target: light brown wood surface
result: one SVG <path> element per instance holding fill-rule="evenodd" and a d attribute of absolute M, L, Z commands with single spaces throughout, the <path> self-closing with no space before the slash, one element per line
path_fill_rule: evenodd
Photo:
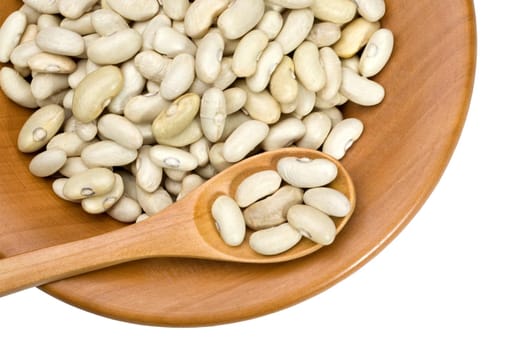
<path fill-rule="evenodd" d="M 231 247 L 225 244 L 220 237 L 215 227 L 215 221 L 211 214 L 211 208 L 215 200 L 222 195 L 227 195 L 234 199 L 238 185 L 247 177 L 260 171 L 277 169 L 277 164 L 280 159 L 287 157 L 318 159 L 324 158 L 334 162 L 339 173 L 329 186 L 341 192 L 349 199 L 351 206 L 347 215 L 341 218 L 334 218 L 337 233 L 343 229 L 351 216 L 355 207 L 356 197 L 354 185 L 345 168 L 333 158 L 319 151 L 296 148 L 286 148 L 256 155 L 230 167 L 163 211 L 145 221 L 92 237 L 32 251 L 0 259 L 0 297 L 23 289 L 36 286 L 131 261 L 149 258 L 174 257 L 196 258 L 243 263 L 279 263 L 300 258 L 315 252 L 323 247 L 305 238 L 291 249 L 278 255 L 266 256 L 258 254 L 249 247 L 247 240 L 239 246 Z M 247 237 L 254 231 L 248 230 Z"/>
<path fill-rule="evenodd" d="M 382 250 L 403 228 L 423 204 L 439 180 L 451 156 L 461 132 L 468 108 L 474 80 L 476 49 L 475 17 L 472 1 L 466 0 L 421 1 L 387 0 L 387 14 L 381 23 L 394 32 L 396 39 L 395 51 L 387 69 L 374 79 L 385 85 L 387 96 L 380 106 L 365 109 L 351 104 L 344 109 L 345 115 L 363 119 L 366 132 L 342 161 L 355 183 L 358 201 L 353 217 L 333 245 L 300 260 L 268 266 L 173 258 L 149 259 L 125 264 L 46 285 L 43 289 L 50 294 L 83 309 L 109 317 L 132 322 L 171 326 L 205 325 L 237 321 L 276 311 L 294 304 L 320 292 L 348 276 Z M 79 207 L 55 198 L 50 188 L 50 181 L 33 178 L 26 169 L 30 158 L 16 151 L 16 134 L 29 113 L 0 97 L 0 256 L 8 256 L 93 236 L 123 227 L 108 217 L 85 215 Z M 0 21 L 21 2 L 6 0 L 0 3 Z"/>

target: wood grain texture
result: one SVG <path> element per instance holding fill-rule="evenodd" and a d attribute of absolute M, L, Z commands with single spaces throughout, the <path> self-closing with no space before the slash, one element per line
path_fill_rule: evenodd
<path fill-rule="evenodd" d="M 54 296 L 86 310 L 109 317 L 137 323 L 171 326 L 207 325 L 237 321 L 280 310 L 322 291 L 349 275 L 378 253 L 398 234 L 423 204 L 439 180 L 451 156 L 461 132 L 468 109 L 474 80 L 476 49 L 476 34 L 473 2 L 468 0 L 419 1 L 387 0 L 387 15 L 382 22 L 395 33 L 396 47 L 390 65 L 375 79 L 385 86 L 387 93 L 386 99 L 379 107 L 365 108 L 350 105 L 345 108 L 345 116 L 359 117 L 365 124 L 366 132 L 343 161 L 354 180 L 359 200 L 353 218 L 331 246 L 301 260 L 269 266 L 264 266 L 182 259 L 152 259 L 129 263 L 47 285 L 44 290 Z M 55 198 L 51 191 L 49 181 L 32 178 L 27 169 L 29 158 L 16 152 L 16 135 L 29 112 L 10 103 L 0 96 L 0 204 L 0 256 L 8 256 L 100 234 L 122 226 L 105 216 L 93 217 L 83 213 L 78 207 Z M 20 3 L 14 0 L 1 1 L 0 10 L 2 19 Z"/>
<path fill-rule="evenodd" d="M 207 259 L 243 263 L 258 263 L 262 264 L 282 262 L 300 258 L 315 252 L 324 247 L 307 239 L 302 240 L 292 248 L 278 255 L 266 256 L 256 253 L 248 244 L 248 237 L 253 231 L 247 229 L 247 237 L 242 245 L 234 247 L 226 245 L 222 240 L 215 227 L 215 220 L 211 213 L 212 205 L 219 196 L 227 195 L 234 199 L 238 187 L 243 180 L 259 171 L 276 170 L 279 160 L 286 157 L 293 157 L 332 160 L 337 167 L 337 177 L 328 185 L 344 194 L 351 204 L 350 210 L 344 217 L 334 218 L 336 233 L 341 232 L 354 211 L 356 200 L 355 188 L 351 179 L 342 164 L 322 152 L 307 149 L 293 148 L 284 148 L 251 157 L 230 167 L 200 186 L 185 197 L 151 218 L 142 222 L 88 238 L 31 251 L 13 256 L 0 259 L 0 297 L 23 289 L 37 286 L 120 264 L 148 258 L 179 257 Z"/>

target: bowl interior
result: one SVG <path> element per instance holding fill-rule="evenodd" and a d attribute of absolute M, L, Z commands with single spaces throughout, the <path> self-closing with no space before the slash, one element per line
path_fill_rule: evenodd
<path fill-rule="evenodd" d="M 242 320 L 278 310 L 303 300 L 329 287 L 361 266 L 390 242 L 416 213 L 437 183 L 449 160 L 460 134 L 468 108 L 475 71 L 475 22 L 472 2 L 467 0 L 422 1 L 387 0 L 387 14 L 381 23 L 394 32 L 396 39 L 395 52 L 387 68 L 374 79 L 384 85 L 387 93 L 385 101 L 377 107 L 365 108 L 348 104 L 344 109 L 345 117 L 358 117 L 365 123 L 365 133 L 342 161 L 355 182 L 358 201 L 354 216 L 334 244 L 310 256 L 292 262 L 268 266 L 259 266 L 184 259 L 153 259 L 126 264 L 47 285 L 43 289 L 52 295 L 76 306 L 109 317 L 137 323 L 175 326 L 215 324 Z M 87 215 L 79 207 L 56 198 L 50 189 L 51 181 L 35 178 L 28 171 L 29 157 L 18 152 L 16 148 L 17 133 L 30 112 L 13 104 L 0 93 L 0 204 L 0 257 L 7 256 L 100 234 L 123 226 L 104 215 L 96 216 Z M 20 1 L 7 0 L 0 2 L 0 21 L 20 5 Z"/>

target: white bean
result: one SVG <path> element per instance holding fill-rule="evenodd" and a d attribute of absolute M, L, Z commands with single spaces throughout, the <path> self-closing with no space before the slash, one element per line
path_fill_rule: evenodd
<path fill-rule="evenodd" d="M 35 98 L 32 94 L 31 89 L 31 85 L 15 70 L 9 67 L 2 67 L 0 71 L 0 87 L 7 97 L 16 103 L 24 107 L 31 108 L 35 108 L 38 106 Z"/>
<path fill-rule="evenodd" d="M 138 53 L 142 46 L 142 38 L 138 32 L 133 29 L 125 29 L 108 36 L 101 37 L 97 39 L 87 47 L 87 55 L 90 60 L 99 65 L 114 65 L 122 63 L 132 58 Z"/>
<path fill-rule="evenodd" d="M 145 191 L 150 192 L 150 193 L 156 191 L 159 187 L 162 181 L 163 176 L 163 172 L 162 167 L 157 164 L 153 159 L 151 155 L 152 146 L 143 146 L 139 152 L 135 163 L 136 169 L 135 173 L 136 177 L 136 184 Z"/>
<path fill-rule="evenodd" d="M 67 157 L 66 153 L 62 150 L 58 149 L 51 149 L 38 154 L 31 161 L 29 165 L 29 169 L 32 174 L 39 177 L 45 177 L 50 176 L 57 172 L 65 164 Z"/>
<path fill-rule="evenodd" d="M 245 220 L 247 226 L 254 230 L 259 230 L 282 224 L 286 222 L 286 215 L 289 208 L 294 205 L 303 203 L 303 190 L 289 185 L 285 185 L 271 195 L 266 198 L 256 202 L 246 208 L 243 213 Z"/>
<path fill-rule="evenodd" d="M 215 200 L 212 206 L 211 212 L 216 224 L 218 230 L 222 239 L 227 245 L 234 246 L 239 246 L 244 241 L 246 229 L 242 213 L 239 207 L 233 199 L 225 195 L 221 195 Z"/>
<path fill-rule="evenodd" d="M 65 132 L 55 135 L 47 144 L 45 149 L 53 149 L 57 148 L 62 150 L 66 153 L 68 157 L 72 157 L 79 156 L 88 143 L 81 139 L 76 132 Z"/>
<path fill-rule="evenodd" d="M 226 9 L 230 2 L 230 0 L 196 0 L 192 2 L 187 11 L 184 19 L 185 31 L 188 36 L 194 38 L 199 38 L 203 37 L 212 24 L 220 13 L 221 13 Z"/>
<path fill-rule="evenodd" d="M 84 53 L 85 47 L 84 41 L 78 33 L 59 27 L 49 27 L 39 31 L 35 40 L 38 46 L 44 51 L 50 53 L 67 56 L 77 56 Z"/>
<path fill-rule="evenodd" d="M 262 20 L 258 24 L 256 28 L 264 33 L 270 40 L 275 39 L 281 30 L 284 22 L 282 15 L 278 11 L 268 10 L 263 16 Z"/>
<path fill-rule="evenodd" d="M 134 123 L 150 123 L 164 110 L 170 106 L 170 102 L 162 98 L 159 92 L 155 93 L 150 93 L 133 97 L 127 102 L 124 108 L 124 116 Z"/>
<path fill-rule="evenodd" d="M 288 54 L 294 50 L 305 40 L 313 26 L 314 22 L 314 17 L 313 12 L 309 9 L 302 9 L 298 10 L 292 10 L 288 15 L 281 31 L 274 41 L 278 42 L 282 46 L 284 54 Z"/>
<path fill-rule="evenodd" d="M 269 131 L 269 128 L 267 124 L 257 120 L 251 120 L 240 125 L 225 141 L 223 152 L 224 159 L 228 162 L 235 163 L 243 159 L 265 139 Z"/>
<path fill-rule="evenodd" d="M 268 36 L 260 30 L 253 30 L 242 38 L 234 53 L 232 67 L 233 72 L 239 77 L 248 77 L 256 73 L 258 59 L 268 44 Z"/>
<path fill-rule="evenodd" d="M 137 150 L 126 148 L 115 142 L 106 140 L 107 141 L 101 141 L 88 145 L 82 150 L 81 155 L 82 160 L 90 167 L 102 167 L 123 166 L 132 163 L 137 157 Z"/>
<path fill-rule="evenodd" d="M 96 0 L 57 0 L 58 9 L 63 16 L 67 18 L 76 19 L 80 17 L 92 8 L 98 1 Z"/>
<path fill-rule="evenodd" d="M 340 40 L 332 47 L 341 58 L 349 58 L 353 56 L 366 45 L 372 34 L 380 28 L 380 22 L 370 22 L 361 17 L 347 24 L 342 31 Z"/>
<path fill-rule="evenodd" d="M 136 67 L 133 60 L 130 60 L 121 65 L 121 69 L 123 77 L 123 85 L 121 90 L 118 95 L 114 97 L 108 107 L 109 111 L 116 114 L 122 114 L 128 101 L 132 98 L 139 95 L 143 91 L 146 81 Z"/>
<path fill-rule="evenodd" d="M 354 103 L 364 106 L 373 106 L 382 102 L 385 95 L 385 89 L 378 83 L 361 76 L 353 70 L 347 68 L 343 68 L 342 84 L 341 86 L 340 93 Z"/>
<path fill-rule="evenodd" d="M 55 135 L 61 127 L 64 121 L 65 116 L 64 109 L 57 105 L 48 105 L 50 106 L 43 107 L 33 113 L 26 121 L 19 132 L 17 144 L 18 148 L 21 152 L 28 153 L 34 152 L 45 146 Z"/>
<path fill-rule="evenodd" d="M 338 93 L 340 89 L 342 81 L 342 70 L 341 61 L 333 49 L 329 47 L 325 47 L 319 50 L 320 56 L 320 61 L 325 73 L 326 80 L 326 84 L 323 89 L 318 92 L 318 97 L 327 100 L 333 99 Z"/>
<path fill-rule="evenodd" d="M 186 151 L 172 147 L 159 145 L 151 147 L 150 156 L 153 162 L 158 166 L 162 168 L 166 168 L 179 170 L 184 171 L 189 171 L 193 170 L 198 167 L 198 162 L 197 158 L 190 153 Z"/>
<path fill-rule="evenodd" d="M 299 147 L 313 149 L 318 149 L 322 146 L 331 130 L 332 126 L 331 120 L 325 113 L 319 112 L 315 112 L 310 114 L 303 119 L 303 123 L 305 127 L 305 133 L 303 137 L 295 143 Z"/>
<path fill-rule="evenodd" d="M 40 73 L 35 76 L 31 82 L 31 92 L 37 100 L 43 100 L 55 94 L 68 88 L 69 86 L 68 79 L 66 75 L 60 74 Z"/>
<path fill-rule="evenodd" d="M 321 211 L 330 216 L 337 217 L 344 217 L 351 211 L 351 204 L 347 197 L 343 193 L 331 188 L 321 187 L 323 188 L 315 188 L 307 190 L 304 194 L 304 203 Z"/>
<path fill-rule="evenodd" d="M 110 170 L 103 168 L 93 168 L 81 173 L 73 176 L 66 181 L 63 188 L 63 195 L 70 200 L 76 200 L 102 195 L 109 192 L 113 188 L 115 181 L 115 176 Z"/>
<path fill-rule="evenodd" d="M 46 14 L 55 14 L 59 13 L 58 2 L 57 0 L 48 0 L 44 1 L 40 0 L 23 0 L 24 3 L 29 6 L 41 13 Z"/>
<path fill-rule="evenodd" d="M 367 20 L 372 22 L 380 20 L 385 14 L 386 8 L 384 0 L 354 0 L 357 5 L 359 14 Z"/>
<path fill-rule="evenodd" d="M 276 124 L 271 127 L 269 132 L 262 144 L 262 148 L 266 151 L 270 151 L 291 146 L 294 142 L 300 139 L 304 136 L 306 129 L 302 121 L 296 118 L 291 117 L 286 119 L 282 120 Z"/>
<path fill-rule="evenodd" d="M 159 9 L 159 5 L 157 0 L 106 0 L 107 4 L 116 12 L 126 19 L 133 21 L 144 21 L 152 18 L 158 13 Z"/>
<path fill-rule="evenodd" d="M 12 52 L 18 45 L 27 25 L 27 19 L 25 14 L 19 11 L 15 11 L 9 15 L 0 28 L 0 63 L 7 63 Z"/>
<path fill-rule="evenodd" d="M 104 66 L 87 75 L 81 82 L 75 90 L 73 101 L 73 106 L 72 110 L 75 117 L 81 121 L 86 123 L 96 119 L 110 103 L 112 98 L 118 95 L 122 88 L 124 79 L 120 69 L 114 66 Z"/>
<path fill-rule="evenodd" d="M 389 60 L 393 51 L 394 39 L 392 32 L 388 29 L 382 28 L 374 33 L 369 40 L 361 56 L 359 67 L 359 71 L 363 77 L 371 77 L 376 75 L 382 70 Z"/>
<path fill-rule="evenodd" d="M 195 68 L 197 77 L 203 82 L 211 84 L 218 78 L 221 70 L 221 62 L 223 57 L 224 45 L 224 40 L 220 34 L 215 32 L 210 32 L 201 40 L 197 49 L 195 60 Z"/>
<path fill-rule="evenodd" d="M 126 223 L 131 223 L 135 222 L 142 212 L 142 209 L 136 200 L 130 198 L 124 195 L 123 195 L 118 202 L 113 205 L 107 212 L 112 218 L 121 222 Z"/>
<path fill-rule="evenodd" d="M 102 195 L 89 197 L 82 200 L 81 203 L 82 208 L 88 213 L 93 214 L 100 214 L 105 212 L 118 202 L 122 196 L 124 191 L 124 187 L 122 178 L 118 174 L 114 174 L 115 180 L 114 186 L 109 192 Z"/>
<path fill-rule="evenodd" d="M 98 119 L 98 131 L 103 138 L 114 141 L 123 146 L 130 149 L 139 149 L 143 143 L 143 136 L 134 124 L 127 119 L 119 115 L 113 114 L 107 114 Z"/>
<path fill-rule="evenodd" d="M 164 188 L 160 187 L 155 191 L 151 193 L 145 191 L 137 185 L 137 200 L 140 205 L 148 216 L 152 216 L 163 210 L 173 203 L 173 201 L 170 195 Z"/>
<path fill-rule="evenodd" d="M 217 23 L 218 27 L 221 31 L 226 39 L 239 39 L 256 26 L 261 19 L 265 12 L 265 5 L 264 0 L 235 0 L 218 18 Z"/>
<path fill-rule="evenodd" d="M 172 19 L 178 21 L 183 20 L 190 5 L 190 0 L 161 0 L 159 1 L 162 6 L 163 11 Z"/>
<path fill-rule="evenodd" d="M 321 20 L 326 21 L 332 22 L 338 24 L 342 24 L 350 22 L 355 16 L 357 11 L 357 7 L 354 1 L 350 0 L 314 0 L 311 8 L 313 10 L 315 17 Z"/>
<path fill-rule="evenodd" d="M 200 99 L 198 95 L 192 93 L 188 93 L 178 98 L 165 110 L 161 112 L 153 122 L 152 129 L 156 139 L 160 143 L 171 140 L 176 136 L 182 133 L 192 122 L 198 114 L 200 105 Z"/>
<path fill-rule="evenodd" d="M 321 22 L 314 25 L 312 29 L 307 38 L 307 39 L 315 44 L 319 47 L 325 47 L 330 46 L 336 43 L 340 39 L 341 35 L 341 31 L 340 26 L 334 23 L 330 22 Z"/>
<path fill-rule="evenodd" d="M 295 205 L 290 208 L 287 214 L 287 219 L 290 225 L 300 232 L 304 236 L 321 245 L 329 245 L 334 241 L 336 234 L 336 228 L 334 222 L 329 216 L 317 209 L 306 205 Z"/>
<path fill-rule="evenodd" d="M 235 200 L 241 208 L 245 208 L 263 198 L 276 192 L 279 188 L 282 180 L 280 175 L 275 170 L 265 170 L 253 174 L 245 178 L 238 186 L 235 193 Z"/>
<path fill-rule="evenodd" d="M 160 95 L 167 100 L 174 100 L 189 90 L 195 78 L 195 60 L 192 55 L 185 53 L 181 53 L 175 57 L 169 66 L 165 76 L 160 86 Z"/>
<path fill-rule="evenodd" d="M 319 92 L 326 84 L 326 74 L 323 68 L 319 54 L 319 50 L 315 44 L 306 41 L 300 45 L 295 52 L 293 58 L 295 67 L 295 71 L 298 78 L 304 86 L 307 89 L 313 92 Z"/>
<path fill-rule="evenodd" d="M 363 123 L 358 119 L 354 118 L 350 118 L 342 121 L 335 126 L 328 136 L 323 146 L 323 152 L 330 155 L 336 159 L 342 159 L 346 153 L 347 150 L 358 140 L 362 133 L 364 128 Z"/>
<path fill-rule="evenodd" d="M 301 188 L 311 188 L 324 186 L 332 182 L 336 178 L 338 171 L 336 165 L 332 162 L 326 159 L 320 158 L 316 159 L 292 157 L 284 157 L 279 160 L 277 164 L 277 171 L 284 181 L 293 186 Z"/>
<path fill-rule="evenodd" d="M 221 138 L 224 128 L 227 115 L 226 112 L 226 100 L 223 91 L 217 88 L 209 88 L 203 95 L 202 99 L 201 99 L 200 114 L 201 127 L 205 137 L 211 142 L 216 142 Z"/>
<path fill-rule="evenodd" d="M 59 170 L 60 174 L 66 177 L 71 177 L 75 175 L 83 172 L 89 169 L 86 164 L 82 161 L 81 157 L 69 157 L 64 164 Z"/>
<path fill-rule="evenodd" d="M 96 32 L 102 36 L 108 36 L 113 34 L 119 31 L 129 29 L 129 26 L 126 21 L 120 15 L 113 11 L 108 9 L 100 9 L 95 11 L 94 11 L 91 18 L 92 24 Z"/>
<path fill-rule="evenodd" d="M 197 48 L 195 44 L 186 36 L 169 27 L 163 27 L 158 29 L 154 37 L 153 43 L 153 47 L 156 51 L 169 57 L 174 57 L 181 53 L 185 53 L 195 55 Z"/>
<path fill-rule="evenodd" d="M 247 86 L 254 92 L 260 92 L 266 89 L 275 70 L 283 58 L 284 54 L 282 48 L 280 44 L 276 42 L 271 42 L 262 53 L 257 63 L 257 68 L 255 74 L 251 76 L 246 79 Z"/>
<path fill-rule="evenodd" d="M 254 232 L 250 237 L 249 242 L 250 247 L 259 254 L 270 256 L 280 254 L 292 248 L 301 240 L 302 236 L 300 232 L 287 223 L 277 226 Z"/>

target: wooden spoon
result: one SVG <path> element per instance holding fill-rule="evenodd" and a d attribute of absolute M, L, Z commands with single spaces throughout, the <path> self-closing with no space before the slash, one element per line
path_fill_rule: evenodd
<path fill-rule="evenodd" d="M 332 158 L 318 151 L 296 148 L 286 148 L 257 155 L 232 166 L 206 182 L 187 196 L 156 215 L 140 223 L 127 226 L 121 229 L 85 239 L 38 250 L 6 258 L 0 260 L 0 297 L 27 288 L 41 285 L 54 281 L 134 260 L 159 257 L 183 257 L 249 263 L 277 263 L 299 258 L 314 252 L 322 247 L 306 239 L 287 252 L 274 256 L 265 256 L 257 254 L 245 243 L 238 247 L 228 247 L 221 239 L 215 227 L 215 223 L 211 213 L 211 206 L 218 195 L 227 194 L 233 197 L 237 187 L 243 179 L 256 172 L 275 168 L 279 159 L 289 156 L 330 159 L 338 166 L 338 177 L 329 185 L 342 192 L 350 199 L 351 211 L 347 216 L 335 220 L 337 232 L 340 232 L 350 217 L 355 207 L 355 190 L 351 179 L 341 164 Z"/>

